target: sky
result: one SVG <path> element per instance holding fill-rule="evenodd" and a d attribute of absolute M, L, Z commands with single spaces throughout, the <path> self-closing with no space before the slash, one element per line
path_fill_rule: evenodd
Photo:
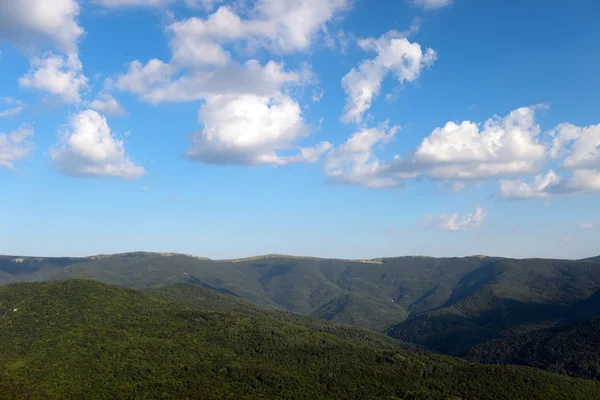
<path fill-rule="evenodd" d="M 600 2 L 551 0 L 167 0 L 0 0 L 0 254 L 48 256 L 82 256 L 133 251 L 175 252 L 215 258 L 233 258 L 271 253 L 343 258 L 367 258 L 409 255 L 581 258 L 600 255 L 600 45 Z"/>

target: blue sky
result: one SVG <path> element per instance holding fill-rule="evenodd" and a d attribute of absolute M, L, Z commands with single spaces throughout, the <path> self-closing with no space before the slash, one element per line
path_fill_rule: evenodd
<path fill-rule="evenodd" d="M 349 258 L 409 255 L 456 256 L 479 254 L 518 257 L 582 258 L 599 254 L 600 196 L 600 29 L 596 22 L 600 7 L 596 2 L 476 0 L 395 0 L 372 2 L 361 0 L 55 0 L 51 10 L 44 8 L 46 0 L 0 1 L 0 253 L 20 255 L 75 256 L 143 250 L 179 252 L 216 258 L 228 258 L 273 253 Z"/>

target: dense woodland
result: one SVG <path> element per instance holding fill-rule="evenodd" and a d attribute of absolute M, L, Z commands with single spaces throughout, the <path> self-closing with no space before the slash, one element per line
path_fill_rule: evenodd
<path fill-rule="evenodd" d="M 292 315 L 288 321 L 241 310 L 234 312 L 212 311 L 215 301 L 193 307 L 133 290 L 90 281 L 73 280 L 45 283 L 14 284 L 0 287 L 0 336 L 0 398 L 154 398 L 253 399 L 257 398 L 296 399 L 587 399 L 600 397 L 600 385 L 596 382 L 559 376 L 531 368 L 511 366 L 484 366 L 444 356 L 412 353 L 401 349 L 386 348 L 387 339 L 382 338 L 377 347 L 372 345 L 372 334 L 356 335 L 343 333 L 347 328 L 320 329 L 295 323 Z"/>
<path fill-rule="evenodd" d="M 478 362 L 492 364 L 510 364 L 525 365 L 543 369 L 553 372 L 577 377 L 600 380 L 600 318 L 596 317 L 571 325 L 561 327 L 538 330 L 530 333 L 509 338 L 490 341 L 474 347 L 464 356 L 469 359 Z"/>
<path fill-rule="evenodd" d="M 553 382 L 552 390 L 565 383 L 579 390 L 579 381 L 561 380 L 534 369 L 493 366 L 484 367 L 431 353 L 443 353 L 483 363 L 524 365 L 574 377 L 597 380 L 600 372 L 598 330 L 600 311 L 600 262 L 594 260 L 517 260 L 479 256 L 460 258 L 407 257 L 349 261 L 279 256 L 269 256 L 238 260 L 218 261 L 176 254 L 132 253 L 84 258 L 37 258 L 0 256 L 0 277 L 2 329 L 32 329 L 42 318 L 54 329 L 37 331 L 37 342 L 28 344 L 29 353 L 16 351 L 25 339 L 16 334 L 2 349 L 2 380 L 5 393 L 40 396 L 48 390 L 31 384 L 33 377 L 63 355 L 43 348 L 41 340 L 60 343 L 67 361 L 70 348 L 83 348 L 85 356 L 92 356 L 75 338 L 65 344 L 63 337 L 97 338 L 94 345 L 121 336 L 112 353 L 98 353 L 100 365 L 112 361 L 114 379 L 123 379 L 120 361 L 138 353 L 140 366 L 159 362 L 136 343 L 161 352 L 171 346 L 188 382 L 211 378 L 228 388 L 240 384 L 238 378 L 247 378 L 253 394 L 276 395 L 250 379 L 259 365 L 278 375 L 289 364 L 299 366 L 284 379 L 286 388 L 295 387 L 305 374 L 321 388 L 307 391 L 307 398 L 359 396 L 363 389 L 375 398 L 463 398 L 536 398 L 539 388 L 520 397 L 473 397 L 478 390 L 487 390 L 485 385 L 502 382 L 510 389 L 508 375 L 529 376 L 536 382 Z M 221 376 L 209 368 L 197 376 L 188 371 L 202 358 L 191 359 L 176 350 L 187 342 L 195 349 L 210 347 L 216 364 L 229 360 L 219 371 L 237 371 Z M 332 360 L 323 359 L 323 371 L 316 367 L 319 358 L 318 345 L 307 338 L 324 337 L 354 349 L 341 356 L 336 346 Z M 148 373 L 131 366 L 134 375 L 127 378 L 140 384 L 138 393 L 147 393 L 145 385 L 158 379 L 172 379 L 172 370 Z M 35 319 L 12 321 L 22 314 L 7 312 L 19 301 L 39 301 Z M 315 370 L 307 375 L 304 363 L 293 358 L 296 350 L 299 354 L 313 351 Z M 52 291 L 65 285 L 74 285 L 69 295 L 77 298 L 57 304 Z M 64 379 L 76 362 L 49 371 L 49 381 Z M 408 364 L 384 363 L 372 354 L 397 354 L 406 358 Z M 343 372 L 326 371 L 338 356 L 352 361 Z M 82 297 L 78 287 L 92 284 L 93 291 L 113 294 Z M 240 334 L 235 343 L 217 344 L 233 327 Z M 56 310 L 65 310 L 68 302 L 72 312 L 70 322 L 61 318 L 69 317 L 44 307 L 53 303 Z M 374 380 L 364 379 L 362 389 L 351 384 L 359 370 Z M 262 325 L 260 345 L 246 331 Z M 141 338 L 120 332 L 131 325 L 137 326 Z M 21 285 L 14 282 L 58 281 L 55 285 Z M 148 331 L 142 330 L 144 314 L 146 323 L 165 320 L 164 326 L 153 325 Z M 280 329 L 284 338 L 273 343 L 268 333 Z M 443 374 L 432 381 L 432 372 L 452 370 L 452 378 Z M 239 346 L 251 348 L 233 354 L 225 351 Z M 470 382 L 468 375 L 483 373 L 478 382 Z M 164 392 L 192 393 L 170 387 Z M 102 285 L 98 282 L 124 286 L 131 290 Z M 596 390 L 592 380 L 581 388 Z M 219 393 L 225 397 L 248 389 Z M 298 398 L 281 391 L 277 396 Z M 9 293 L 20 293 L 12 300 L 8 300 Z M 28 364 L 27 358 L 38 360 L 37 364 Z M 418 379 L 415 387 L 405 381 Z M 279 352 L 293 357 L 284 360 Z M 95 371 L 94 376 L 109 378 Z M 103 324 L 110 328 L 98 331 Z M 135 315 L 127 314 L 136 307 Z"/>

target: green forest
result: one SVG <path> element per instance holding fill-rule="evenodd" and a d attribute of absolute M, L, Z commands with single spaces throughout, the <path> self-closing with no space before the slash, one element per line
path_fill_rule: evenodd
<path fill-rule="evenodd" d="M 20 283 L 0 287 L 0 397 L 9 399 L 76 398 L 120 399 L 136 398 L 274 399 L 588 399 L 600 397 L 600 386 L 596 382 L 569 378 L 525 367 L 509 366 L 484 366 L 445 356 L 406 351 L 385 337 L 326 322 L 312 322 L 302 316 L 298 322 L 292 315 L 272 316 L 245 306 L 231 307 L 236 311 L 224 311 L 228 297 L 218 294 L 202 302 L 208 290 L 198 286 L 194 301 L 188 293 L 181 302 L 173 301 L 173 288 L 160 293 L 139 291 L 90 281 L 71 280 L 42 283 Z"/>

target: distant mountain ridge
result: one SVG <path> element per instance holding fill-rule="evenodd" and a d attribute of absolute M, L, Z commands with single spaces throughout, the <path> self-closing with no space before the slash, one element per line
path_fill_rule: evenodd
<path fill-rule="evenodd" d="M 261 305 L 311 315 L 320 315 L 335 320 L 357 323 L 362 327 L 380 331 L 407 318 L 411 310 L 418 311 L 441 305 L 444 299 L 439 293 L 446 293 L 460 278 L 462 274 L 476 268 L 486 259 L 479 257 L 448 259 L 439 259 L 424 257 L 408 257 L 367 260 L 340 260 L 271 255 L 232 260 L 214 260 L 173 253 L 156 253 L 136 252 L 113 255 L 104 255 L 80 258 L 0 257 L 0 283 L 71 279 L 89 279 L 136 288 L 143 288 L 178 283 L 202 283 Z M 373 321 L 369 316 L 373 310 L 383 312 Z M 446 275 L 439 280 L 436 276 L 438 267 Z M 350 312 L 344 312 L 347 307 L 351 308 Z"/>

